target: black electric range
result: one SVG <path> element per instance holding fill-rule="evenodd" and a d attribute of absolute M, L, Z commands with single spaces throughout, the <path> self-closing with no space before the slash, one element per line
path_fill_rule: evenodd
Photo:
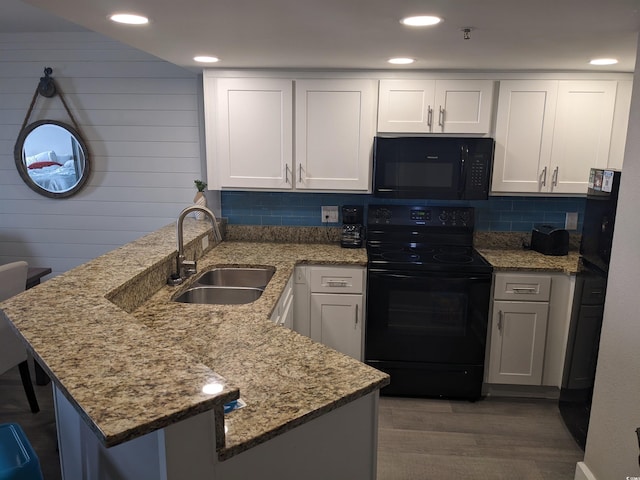
<path fill-rule="evenodd" d="M 397 395 L 477 399 L 481 396 L 490 295 L 492 267 L 473 247 L 474 209 L 469 207 L 391 205 L 369 205 L 367 221 L 368 284 L 365 362 L 391 375 L 391 384 L 381 391 L 386 395 Z"/>

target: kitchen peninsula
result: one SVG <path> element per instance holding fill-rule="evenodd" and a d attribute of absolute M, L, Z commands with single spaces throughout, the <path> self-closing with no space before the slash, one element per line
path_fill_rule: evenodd
<path fill-rule="evenodd" d="M 376 459 L 378 390 L 390 381 L 387 375 L 285 328 L 273 324 L 268 319 L 297 263 L 366 265 L 365 250 L 340 249 L 336 244 L 307 244 L 224 242 L 211 249 L 213 237 L 208 222 L 185 220 L 185 253 L 188 258 L 198 257 L 198 271 L 221 265 L 267 265 L 276 267 L 276 272 L 259 299 L 247 305 L 203 305 L 172 302 L 175 296 L 189 287 L 190 279 L 178 287 L 166 286 L 166 280 L 175 267 L 175 227 L 170 225 L 63 274 L 0 304 L 1 315 L 13 323 L 54 383 L 63 478 L 90 478 L 95 472 L 106 472 L 117 479 L 188 478 L 228 479 L 243 478 L 375 478 Z M 225 415 L 222 406 L 240 397 L 247 405 Z"/>

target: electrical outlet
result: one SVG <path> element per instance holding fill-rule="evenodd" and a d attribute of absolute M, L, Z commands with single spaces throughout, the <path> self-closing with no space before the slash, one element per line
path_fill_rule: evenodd
<path fill-rule="evenodd" d="M 324 223 L 338 223 L 338 206 L 321 206 L 321 221 Z"/>
<path fill-rule="evenodd" d="M 566 212 L 565 223 L 565 229 L 568 230 L 577 230 L 578 224 L 578 212 Z"/>

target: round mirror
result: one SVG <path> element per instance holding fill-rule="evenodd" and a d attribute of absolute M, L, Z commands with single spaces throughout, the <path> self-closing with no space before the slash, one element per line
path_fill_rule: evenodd
<path fill-rule="evenodd" d="M 68 197 L 76 193 L 86 184 L 90 171 L 90 165 L 88 151 L 79 133 L 68 125 L 61 122 L 50 120 L 42 120 L 28 125 L 21 132 L 15 145 L 14 154 L 17 169 L 26 184 L 35 191 L 50 198 L 61 198 Z"/>

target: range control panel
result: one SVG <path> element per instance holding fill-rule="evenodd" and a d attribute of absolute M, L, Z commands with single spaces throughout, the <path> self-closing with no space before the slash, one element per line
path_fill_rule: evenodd
<path fill-rule="evenodd" d="M 439 227 L 458 227 L 473 228 L 474 224 L 474 207 L 426 206 L 390 205 L 369 205 L 367 221 L 368 225 L 373 226 L 416 226 Z"/>

